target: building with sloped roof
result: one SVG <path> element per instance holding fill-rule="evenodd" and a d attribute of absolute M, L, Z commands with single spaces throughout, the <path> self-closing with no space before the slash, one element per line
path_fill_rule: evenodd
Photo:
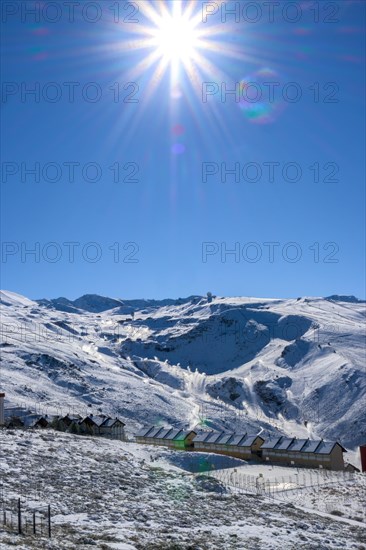
<path fill-rule="evenodd" d="M 119 418 L 111 418 L 105 415 L 92 415 L 92 414 L 80 420 L 72 422 L 70 423 L 70 431 L 73 426 L 77 425 L 78 431 L 82 434 L 102 436 L 109 436 L 115 438 L 119 438 L 123 439 L 125 435 L 124 429 L 125 425 Z"/>
<path fill-rule="evenodd" d="M 194 449 L 197 451 L 206 452 L 212 452 L 244 459 L 251 459 L 256 458 L 261 445 L 264 441 L 264 439 L 257 435 L 249 435 L 245 433 L 211 432 L 200 432 L 193 440 Z"/>
<path fill-rule="evenodd" d="M 200 450 L 204 448 L 203 442 L 209 437 L 210 432 L 206 432 L 202 431 L 204 432 L 200 432 L 195 436 L 194 441 L 194 449 L 196 450 Z"/>
<path fill-rule="evenodd" d="M 343 453 L 347 451 L 339 442 L 327 442 L 320 440 L 301 439 L 282 437 L 274 437 L 265 441 L 261 447 L 262 459 L 268 462 L 279 463 L 286 465 L 295 465 L 303 467 L 319 468 L 319 467 L 332 470 L 344 470 L 344 466 Z"/>
<path fill-rule="evenodd" d="M 78 422 L 80 433 L 91 435 L 100 435 L 100 428 L 101 424 L 105 421 L 107 417 L 103 415 L 96 415 L 90 414 Z"/>
<path fill-rule="evenodd" d="M 344 462 L 343 453 L 347 452 L 345 448 L 341 444 L 337 442 L 327 442 L 321 441 L 317 448 L 314 450 L 315 460 L 318 465 L 328 469 L 335 470 L 344 470 Z"/>
<path fill-rule="evenodd" d="M 99 427 L 100 435 L 110 437 L 114 439 L 125 439 L 125 423 L 117 417 L 113 418 L 108 417 L 104 421 Z"/>
<path fill-rule="evenodd" d="M 30 414 L 22 417 L 22 423 L 25 428 L 43 428 L 52 427 L 53 423 L 58 419 L 58 415 L 44 415 L 34 413 L 36 414 Z"/>
<path fill-rule="evenodd" d="M 66 431 L 74 424 L 79 424 L 79 423 L 82 419 L 81 415 L 68 414 L 67 415 L 60 417 L 58 421 L 58 428 L 62 431 Z"/>
<path fill-rule="evenodd" d="M 299 439 L 283 436 L 272 436 L 266 439 L 257 434 L 211 431 L 197 431 L 157 426 L 147 426 L 138 431 L 135 436 L 137 442 L 154 445 L 161 445 L 177 449 L 191 449 L 196 451 L 227 455 L 245 460 L 259 460 L 280 465 L 327 469 L 332 470 L 345 470 L 343 454 L 348 451 L 337 441 L 329 442 L 321 440 Z"/>
<path fill-rule="evenodd" d="M 145 438 L 149 432 L 153 429 L 154 426 L 150 426 L 146 427 L 146 426 L 142 428 L 135 434 L 135 437 L 136 441 L 140 443 L 144 443 Z"/>
<path fill-rule="evenodd" d="M 278 437 L 272 437 L 265 441 L 261 447 L 262 458 L 267 461 L 277 462 L 287 464 L 289 463 L 289 457 L 287 451 L 290 446 L 294 443 L 294 438 Z"/>
<path fill-rule="evenodd" d="M 191 448 L 193 439 L 197 434 L 197 432 L 190 430 L 185 430 L 177 428 L 156 426 L 151 426 L 140 429 L 135 435 L 135 439 L 139 443 L 154 445 L 159 445 L 177 449 L 184 449 Z"/>

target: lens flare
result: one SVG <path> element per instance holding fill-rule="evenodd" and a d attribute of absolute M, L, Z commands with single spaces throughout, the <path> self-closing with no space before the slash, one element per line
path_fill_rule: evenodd
<path fill-rule="evenodd" d="M 265 124 L 272 123 L 277 120 L 279 116 L 285 108 L 285 102 L 281 93 L 282 79 L 276 71 L 267 68 L 263 68 L 246 77 L 240 81 L 240 97 L 239 106 L 248 121 L 255 124 Z"/>
<path fill-rule="evenodd" d="M 178 136 L 183 134 L 185 130 L 183 126 L 179 124 L 175 124 L 177 125 L 173 126 L 172 131 L 173 135 Z"/>
<path fill-rule="evenodd" d="M 171 150 L 174 156 L 175 155 L 179 155 L 184 153 L 185 151 L 185 146 L 181 143 L 174 143 L 172 146 Z"/>

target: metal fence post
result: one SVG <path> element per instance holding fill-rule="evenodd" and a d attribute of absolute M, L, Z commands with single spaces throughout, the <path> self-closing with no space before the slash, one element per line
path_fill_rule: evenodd
<path fill-rule="evenodd" d="M 51 538 L 51 508 L 49 504 L 48 507 L 48 537 Z"/>
<path fill-rule="evenodd" d="M 33 512 L 33 533 L 35 536 L 36 532 L 36 514 L 37 513 Z"/>
<path fill-rule="evenodd" d="M 20 534 L 22 533 L 21 516 L 21 505 L 20 498 L 18 498 L 18 534 Z"/>

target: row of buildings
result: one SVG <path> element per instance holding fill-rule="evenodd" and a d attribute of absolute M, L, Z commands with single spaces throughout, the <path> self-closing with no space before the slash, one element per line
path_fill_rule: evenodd
<path fill-rule="evenodd" d="M 184 450 L 193 448 L 193 445 L 192 441 L 197 434 L 194 430 L 186 430 L 174 428 L 165 428 L 153 426 L 143 428 L 134 435 L 137 442 L 146 444 L 161 445 L 176 449 Z"/>
<path fill-rule="evenodd" d="M 338 442 L 327 442 L 320 440 L 301 439 L 282 437 L 265 438 L 260 435 L 252 435 L 245 433 L 235 433 L 207 431 L 200 432 L 179 430 L 174 428 L 166 428 L 151 426 L 139 431 L 136 435 L 136 441 L 141 443 L 166 446 L 172 448 L 216 453 L 231 456 L 245 460 L 255 460 L 263 462 L 277 463 L 283 465 L 317 468 L 323 468 L 331 470 L 345 470 L 343 455 L 347 450 Z"/>
<path fill-rule="evenodd" d="M 317 468 L 323 468 L 331 470 L 357 469 L 349 464 L 345 465 L 343 455 L 347 450 L 337 441 L 329 442 L 317 440 L 290 438 L 282 436 L 265 438 L 258 434 L 254 435 L 243 433 L 187 430 L 157 426 L 150 426 L 140 430 L 135 436 L 137 442 L 147 444 L 160 445 L 179 450 L 190 450 L 220 454 L 231 456 L 245 460 L 253 460 L 284 465 Z M 5 418 L 4 411 L 4 393 L 0 393 L 0 426 L 12 427 L 51 428 L 72 433 L 99 436 L 105 436 L 125 440 L 125 423 L 117 417 L 113 418 L 103 414 L 83 416 L 68 414 L 64 416 L 28 414 L 16 415 Z M 362 471 L 366 471 L 366 445 L 360 446 Z"/>
<path fill-rule="evenodd" d="M 113 418 L 106 415 L 89 415 L 84 417 L 77 415 L 68 414 L 64 416 L 50 415 L 29 414 L 22 417 L 11 417 L 5 421 L 5 426 L 10 428 L 15 427 L 38 428 L 51 428 L 62 431 L 75 433 L 75 434 L 111 437 L 115 439 L 125 439 L 125 423 L 117 417 Z"/>

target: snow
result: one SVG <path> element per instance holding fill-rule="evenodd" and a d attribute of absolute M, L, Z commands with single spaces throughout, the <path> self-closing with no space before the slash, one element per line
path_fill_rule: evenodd
<path fill-rule="evenodd" d="M 353 548 L 362 550 L 366 524 L 356 519 L 357 510 L 347 510 L 346 501 L 334 508 L 345 515 L 339 516 L 312 508 L 310 493 L 301 507 L 281 498 L 275 499 L 238 490 L 212 476 L 192 474 L 178 466 L 186 460 L 187 453 L 123 442 L 62 433 L 49 430 L 1 430 L 0 435 L 2 449 L 7 458 L 5 466 L 1 461 L 0 470 L 8 513 L 20 495 L 25 514 L 50 504 L 52 517 L 52 540 L 28 535 L 20 537 L 5 530 L 0 533 L 0 546 L 7 549 L 15 545 L 22 550 L 37 548 L 61 549 L 88 548 L 92 545 L 105 550 L 112 548 L 155 549 L 176 549 L 229 550 L 234 548 L 304 550 Z M 356 476 L 342 484 L 338 492 L 347 490 L 347 497 L 349 501 L 359 500 L 360 505 L 365 501 L 363 476 Z M 235 461 L 235 468 L 254 476 L 261 472 L 268 477 L 281 475 L 286 468 L 280 468 L 276 472 L 267 466 L 241 465 L 243 461 Z M 224 472 L 229 473 L 234 471 L 228 460 Z"/>
<path fill-rule="evenodd" d="M 364 351 L 365 347 L 365 303 L 352 300 L 309 298 L 294 300 L 216 297 L 210 303 L 203 297 L 161 301 L 112 299 L 89 295 L 73 302 L 63 299 L 36 302 L 4 290 L 1 294 L 1 367 L 2 391 L 6 391 L 6 406 L 23 405 L 35 412 L 54 414 L 101 412 L 122 417 L 131 433 L 142 425 L 156 423 L 193 428 L 198 424 L 213 428 L 269 434 L 275 432 L 289 436 L 338 439 L 350 452 L 347 458 L 358 463 L 357 445 L 365 442 L 366 411 L 362 405 L 366 398 Z M 120 311 L 127 307 L 134 312 L 134 318 Z M 67 302 L 73 312 L 61 310 Z M 113 308 L 116 302 L 124 305 Z"/>

